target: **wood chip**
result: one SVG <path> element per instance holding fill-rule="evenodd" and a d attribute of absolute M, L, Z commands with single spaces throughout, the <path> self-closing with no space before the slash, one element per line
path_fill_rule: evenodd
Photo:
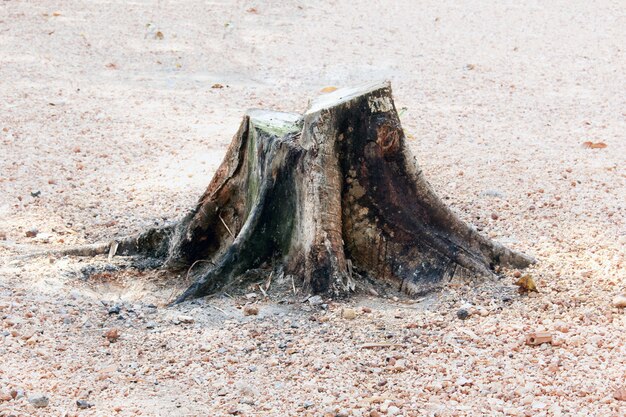
<path fill-rule="evenodd" d="M 553 337 L 551 333 L 547 332 L 534 332 L 527 335 L 526 340 L 526 344 L 532 346 L 540 345 L 544 343 L 552 343 L 552 339 Z"/>

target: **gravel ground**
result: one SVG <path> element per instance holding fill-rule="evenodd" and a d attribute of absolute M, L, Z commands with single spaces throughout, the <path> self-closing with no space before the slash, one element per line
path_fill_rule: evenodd
<path fill-rule="evenodd" d="M 626 101 L 626 18 L 622 2 L 431 2 L 317 1 L 129 2 L 119 1 L 2 1 L 0 11 L 0 416 L 118 415 L 399 416 L 626 416 L 626 315 L 613 298 L 625 291 Z M 323 87 L 352 85 L 375 79 L 390 79 L 410 146 L 435 189 L 464 218 L 494 238 L 541 260 L 530 271 L 540 291 L 522 296 L 513 291 L 514 271 L 507 271 L 500 284 L 455 287 L 414 302 L 392 293 L 379 297 L 361 295 L 347 302 L 302 303 L 305 294 L 257 296 L 219 296 L 169 308 L 165 305 L 184 285 L 184 278 L 161 273 L 102 271 L 86 281 L 82 273 L 91 260 L 63 259 L 20 260 L 16 256 L 26 250 L 56 248 L 126 235 L 179 216 L 195 202 L 217 167 L 245 109 L 255 107 L 300 112 Z M 528 346 L 525 337 L 536 331 L 550 332 L 552 343 Z M 456 311 L 469 302 L 469 318 L 460 321 Z M 591 149 L 581 146 L 586 141 L 605 143 L 605 148 Z M 245 305 L 258 307 L 259 315 L 244 315 Z"/>

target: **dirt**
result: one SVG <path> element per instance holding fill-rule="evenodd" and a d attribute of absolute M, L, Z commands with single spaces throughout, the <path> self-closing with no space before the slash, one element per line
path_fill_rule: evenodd
<path fill-rule="evenodd" d="M 625 414 L 626 345 L 624 309 L 611 304 L 626 288 L 624 271 L 626 236 L 624 213 L 626 140 L 625 19 L 619 2 L 570 3 L 368 2 L 346 2 L 69 2 L 1 2 L 0 24 L 0 415 L 88 415 L 429 416 L 620 416 Z M 105 259 L 20 259 L 21 254 L 124 236 L 180 217 L 198 198 L 220 162 L 246 108 L 258 107 L 301 112 L 324 87 L 350 85 L 389 78 L 411 149 L 434 188 L 459 215 L 491 237 L 538 258 L 539 263 L 529 270 L 539 293 L 517 294 L 514 271 L 504 271 L 499 285 L 467 283 L 415 302 L 392 292 L 378 297 L 364 294 L 347 301 L 308 302 L 304 293 L 263 296 L 258 286 L 173 307 L 166 306 L 186 284 L 186 277 L 151 271 L 118 271 Z M 526 345 L 528 334 L 549 331 L 553 343 Z M 258 307 L 258 315 L 244 315 L 245 304 Z M 87 279 L 83 268 L 102 267 Z M 606 147 L 583 146 L 584 142 L 605 143 Z"/>

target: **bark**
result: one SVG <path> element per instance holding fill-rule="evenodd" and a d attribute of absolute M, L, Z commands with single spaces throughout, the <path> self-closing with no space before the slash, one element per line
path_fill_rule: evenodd
<path fill-rule="evenodd" d="M 194 268 L 195 282 L 178 298 L 177 302 L 218 291 L 249 270 L 268 264 L 276 271 L 296 277 L 308 292 L 344 295 L 353 291 L 363 277 L 390 283 L 408 294 L 420 294 L 437 289 L 454 279 L 493 275 L 496 265 L 523 268 L 534 260 L 486 238 L 458 218 L 434 193 L 405 144 L 405 137 L 393 102 L 390 85 L 382 83 L 335 91 L 314 101 L 305 115 L 258 110 L 247 112 L 227 152 L 226 157 L 194 209 L 180 221 L 169 227 L 149 231 L 136 238 L 121 241 L 116 251 L 123 254 L 141 253 L 160 258 L 166 268 Z"/>

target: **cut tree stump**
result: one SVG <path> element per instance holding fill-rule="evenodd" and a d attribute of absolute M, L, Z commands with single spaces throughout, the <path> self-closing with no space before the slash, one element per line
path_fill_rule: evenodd
<path fill-rule="evenodd" d="M 107 244 L 98 246 L 94 253 L 145 255 L 160 259 L 164 268 L 190 270 L 195 281 L 175 302 L 215 293 L 249 270 L 264 266 L 278 274 L 291 275 L 309 292 L 339 296 L 349 294 L 365 278 L 385 282 L 412 296 L 439 289 L 454 279 L 493 276 L 496 265 L 519 268 L 527 267 L 534 259 L 486 238 L 458 218 L 435 194 L 407 148 L 389 83 L 376 83 L 349 89 L 340 89 L 316 99 L 304 115 L 261 110 L 248 110 L 217 172 L 194 209 L 181 220 L 165 228 L 149 230 L 138 236 L 115 242 L 116 249 Z M 80 250 L 74 249 L 67 253 L 82 254 Z"/>

